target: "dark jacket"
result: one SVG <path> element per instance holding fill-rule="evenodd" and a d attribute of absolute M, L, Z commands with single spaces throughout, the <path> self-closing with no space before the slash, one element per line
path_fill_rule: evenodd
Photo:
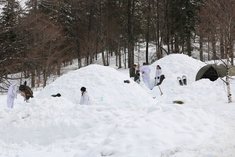
<path fill-rule="evenodd" d="M 131 67 L 130 70 L 130 77 L 135 77 L 136 73 L 136 71 L 135 67 Z"/>
<path fill-rule="evenodd" d="M 33 92 L 30 87 L 29 87 L 25 85 L 20 85 L 19 89 L 24 95 L 25 96 L 25 100 L 28 100 L 29 98 L 33 98 Z"/>

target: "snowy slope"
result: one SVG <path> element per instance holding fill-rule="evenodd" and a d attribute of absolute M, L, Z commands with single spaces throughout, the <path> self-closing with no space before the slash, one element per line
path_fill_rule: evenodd
<path fill-rule="evenodd" d="M 126 84 L 122 81 L 129 78 L 127 69 L 120 72 L 115 69 L 98 65 L 91 65 L 72 72 L 69 72 L 56 80 L 40 92 L 36 92 L 35 97 L 28 103 L 23 102 L 21 96 L 18 96 L 13 110 L 6 109 L 6 95 L 0 96 L 0 101 L 2 105 L 0 109 L 0 132 L 1 136 L 0 141 L 0 156 L 3 157 L 71 157 L 99 157 L 103 156 L 118 157 L 206 157 L 232 157 L 235 153 L 235 110 L 235 103 L 227 104 L 226 91 L 223 83 L 220 79 L 214 82 L 207 80 L 194 81 L 197 71 L 205 64 L 185 55 L 169 55 L 151 65 L 152 72 L 151 75 L 153 80 L 155 65 L 161 65 L 166 78 L 161 86 L 164 94 L 161 97 L 156 87 L 152 90 L 147 90 L 143 84 L 139 85 L 132 81 L 130 84 Z M 88 106 L 78 104 L 80 97 L 80 87 L 85 85 L 93 101 L 92 105 Z M 179 86 L 176 80 L 176 77 L 183 74 L 187 75 L 189 80 L 188 86 Z M 183 105 L 173 104 L 172 101 L 177 99 L 185 102 Z M 50 94 L 62 93 L 62 97 L 58 98 L 51 97 Z M 234 80 L 232 83 L 232 94 L 235 95 L 234 84 Z M 156 99 L 151 98 L 156 95 Z"/>

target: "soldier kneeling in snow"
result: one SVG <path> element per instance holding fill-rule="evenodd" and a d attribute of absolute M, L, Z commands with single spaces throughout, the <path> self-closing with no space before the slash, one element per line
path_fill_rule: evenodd
<path fill-rule="evenodd" d="M 27 102 L 29 99 L 29 98 L 33 98 L 33 92 L 30 87 L 29 87 L 25 84 L 27 83 L 25 80 L 24 84 L 19 86 L 19 90 L 21 94 L 21 96 L 23 96 L 25 101 Z"/>

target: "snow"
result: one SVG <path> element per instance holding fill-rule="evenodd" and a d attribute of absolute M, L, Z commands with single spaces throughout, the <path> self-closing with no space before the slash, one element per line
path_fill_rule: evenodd
<path fill-rule="evenodd" d="M 111 67 L 107 67 L 95 64 L 76 70 L 67 73 L 57 79 L 42 90 L 34 91 L 35 97 L 28 103 L 24 102 L 22 97 L 19 94 L 15 102 L 15 108 L 11 110 L 6 108 L 6 95 L 1 95 L 0 98 L 1 105 L 0 110 L 0 136 L 0 156 L 3 157 L 74 157 L 99 157 L 103 156 L 116 157 L 233 157 L 235 153 L 235 103 L 227 103 L 226 88 L 222 80 L 212 82 L 206 79 L 195 81 L 196 74 L 199 69 L 206 64 L 182 54 L 172 54 L 161 59 L 150 65 L 151 71 L 152 85 L 154 81 L 155 68 L 158 63 L 166 77 L 161 86 L 164 95 L 161 96 L 157 87 L 152 90 L 148 90 L 142 82 L 140 85 L 131 80 L 128 75 L 128 70 L 123 69 L 119 70 Z M 85 86 L 92 100 L 92 105 L 79 105 L 80 95 L 80 87 Z M 188 86 L 179 86 L 176 77 L 186 75 L 188 79 Z M 234 80 L 232 80 L 232 96 L 235 96 Z M 185 104 L 174 104 L 173 100 L 181 100 Z M 61 93 L 62 97 L 51 97 L 51 94 Z M 130 83 L 124 83 L 124 80 L 130 80 Z"/>
<path fill-rule="evenodd" d="M 83 86 L 85 86 L 91 97 L 93 103 L 97 105 L 101 104 L 102 105 L 112 105 L 117 106 L 126 105 L 135 107 L 138 105 L 149 105 L 154 104 L 154 101 L 150 95 L 140 86 L 132 80 L 130 83 L 124 83 L 124 80 L 129 80 L 128 75 L 124 75 L 113 68 L 94 64 L 72 72 L 63 76 L 48 86 L 40 93 L 38 97 L 43 98 L 48 97 L 52 94 L 60 93 L 66 98 L 73 103 L 78 104 L 80 99 L 80 93 L 81 95 L 80 88 Z M 141 98 L 145 96 L 145 99 Z"/>

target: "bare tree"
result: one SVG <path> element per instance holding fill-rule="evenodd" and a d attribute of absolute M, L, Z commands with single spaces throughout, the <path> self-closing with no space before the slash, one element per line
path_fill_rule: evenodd
<path fill-rule="evenodd" d="M 204 2 L 206 3 L 202 9 L 202 10 L 206 16 L 207 20 L 207 21 L 202 22 L 201 27 L 205 30 L 209 30 L 209 33 L 212 40 L 213 56 L 217 55 L 216 54 L 215 44 L 217 40 L 218 42 L 219 40 L 221 48 L 220 49 L 222 53 L 221 54 L 220 58 L 224 58 L 224 55 L 227 57 L 227 62 L 225 63 L 227 68 L 227 74 L 225 82 L 226 82 L 227 87 L 227 91 L 228 103 L 232 102 L 232 98 L 230 88 L 230 82 L 228 74 L 228 69 L 229 71 L 230 66 L 234 65 L 233 61 L 234 57 L 233 47 L 235 39 L 235 11 L 234 9 L 235 5 L 235 1 L 233 0 L 209 0 Z M 211 24 L 209 26 L 204 24 L 206 23 L 206 22 Z M 225 50 L 225 55 L 224 53 Z"/>

